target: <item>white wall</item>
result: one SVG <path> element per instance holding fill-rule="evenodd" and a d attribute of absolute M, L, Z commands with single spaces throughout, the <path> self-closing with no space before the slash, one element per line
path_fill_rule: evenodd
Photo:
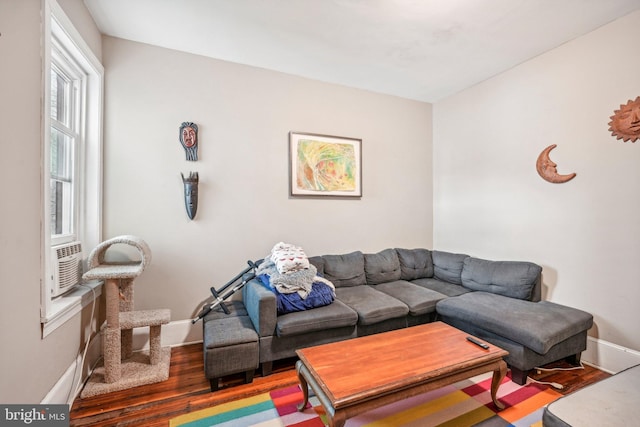
<path fill-rule="evenodd" d="M 173 321 L 192 318 L 207 297 L 211 286 L 221 286 L 246 266 L 246 260 L 264 258 L 277 241 L 299 244 L 310 255 L 353 251 L 376 252 L 389 247 L 432 247 L 431 105 L 329 84 L 105 36 L 103 43 L 106 94 L 105 129 L 105 193 L 104 238 L 125 234 L 137 234 L 149 244 L 153 258 L 150 266 L 136 281 L 135 308 L 171 308 Z M 363 197 L 359 200 L 296 199 L 288 197 L 288 131 L 308 132 L 362 138 Z M 188 220 L 184 206 L 181 174 L 192 171 L 200 172 L 199 205 L 195 221 Z M 177 137 L 182 121 L 193 121 L 199 125 L 199 162 L 188 162 Z"/>
<path fill-rule="evenodd" d="M 42 339 L 40 319 L 41 243 L 42 189 L 41 172 L 41 95 L 42 91 L 41 34 L 41 0 L 23 0 L 19 1 L 0 1 L 0 56 L 2 63 L 0 70 L 0 172 L 2 208 L 0 214 L 2 229 L 0 233 L 0 303 L 0 400 L 3 404 L 19 403 L 40 403 L 76 358 L 83 345 L 84 325 L 88 324 L 90 308 L 74 317 L 46 338 Z M 60 5 L 73 16 L 87 40 L 99 38 L 99 33 L 81 0 L 66 0 Z"/>
<path fill-rule="evenodd" d="M 543 266 L 544 298 L 585 310 L 594 315 L 595 324 L 590 336 L 631 349 L 640 350 L 638 302 L 640 298 L 638 261 L 640 257 L 640 143 L 624 143 L 612 137 L 608 129 L 609 118 L 620 105 L 640 95 L 640 59 L 636 44 L 640 37 L 640 12 L 636 12 L 434 105 L 434 247 L 491 259 L 520 259 L 534 261 Z M 535 168 L 537 155 L 550 144 L 559 145 L 550 153 L 561 174 L 576 172 L 577 177 L 565 184 L 552 184 L 540 179 Z"/>

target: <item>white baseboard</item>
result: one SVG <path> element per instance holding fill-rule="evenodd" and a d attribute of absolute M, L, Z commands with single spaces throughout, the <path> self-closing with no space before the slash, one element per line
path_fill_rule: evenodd
<path fill-rule="evenodd" d="M 581 360 L 588 364 L 596 367 L 608 373 L 616 373 L 633 366 L 640 364 L 640 352 L 633 350 L 599 339 L 587 336 L 587 348 L 582 354 Z"/>
<path fill-rule="evenodd" d="M 81 388 L 77 386 L 88 379 L 93 368 L 102 356 L 102 332 L 94 336 L 89 345 L 84 363 L 80 353 L 41 402 L 43 404 L 61 404 L 66 403 L 71 405 L 77 396 Z M 180 346 L 194 343 L 203 342 L 201 321 L 193 325 L 190 320 L 182 320 L 163 325 L 161 339 L 163 346 Z M 149 328 L 135 328 L 133 335 L 133 351 L 139 351 L 149 348 Z M 79 364 L 83 364 L 82 370 Z"/>

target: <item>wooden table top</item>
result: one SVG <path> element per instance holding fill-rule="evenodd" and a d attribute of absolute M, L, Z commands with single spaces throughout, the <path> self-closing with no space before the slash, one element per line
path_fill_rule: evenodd
<path fill-rule="evenodd" d="M 335 408 L 407 388 L 417 384 L 427 382 L 459 371 L 491 362 L 506 356 L 508 352 L 490 344 L 486 350 L 466 340 L 469 335 L 440 321 L 426 324 L 358 338 L 297 350 L 297 354 L 321 387 Z"/>

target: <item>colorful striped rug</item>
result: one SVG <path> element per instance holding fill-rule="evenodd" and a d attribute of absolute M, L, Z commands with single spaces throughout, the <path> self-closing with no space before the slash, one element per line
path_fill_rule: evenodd
<path fill-rule="evenodd" d="M 347 420 L 346 427 L 383 426 L 391 427 L 408 426 L 422 427 L 431 426 L 452 427 L 475 426 L 493 427 L 512 426 L 540 426 L 544 406 L 562 396 L 547 386 L 536 384 L 519 386 L 506 377 L 498 390 L 498 399 L 507 406 L 503 411 L 497 411 L 490 397 L 491 374 L 484 374 L 477 377 L 378 408 Z M 223 427 L 273 427 L 277 426 L 306 427 L 324 427 L 327 423 L 324 410 L 315 396 L 311 397 L 309 406 L 302 412 L 297 411 L 296 405 L 302 401 L 302 392 L 298 386 L 292 386 L 248 398 L 216 406 L 184 415 L 170 420 L 170 427 L 201 427 L 216 426 Z"/>

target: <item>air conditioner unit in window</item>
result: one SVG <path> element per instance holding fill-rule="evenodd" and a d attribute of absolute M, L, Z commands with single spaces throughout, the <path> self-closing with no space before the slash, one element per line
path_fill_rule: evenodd
<path fill-rule="evenodd" d="M 53 267 L 52 297 L 57 297 L 69 291 L 81 282 L 82 272 L 82 251 L 81 242 L 75 240 L 74 242 L 53 246 L 51 250 L 51 256 Z"/>

